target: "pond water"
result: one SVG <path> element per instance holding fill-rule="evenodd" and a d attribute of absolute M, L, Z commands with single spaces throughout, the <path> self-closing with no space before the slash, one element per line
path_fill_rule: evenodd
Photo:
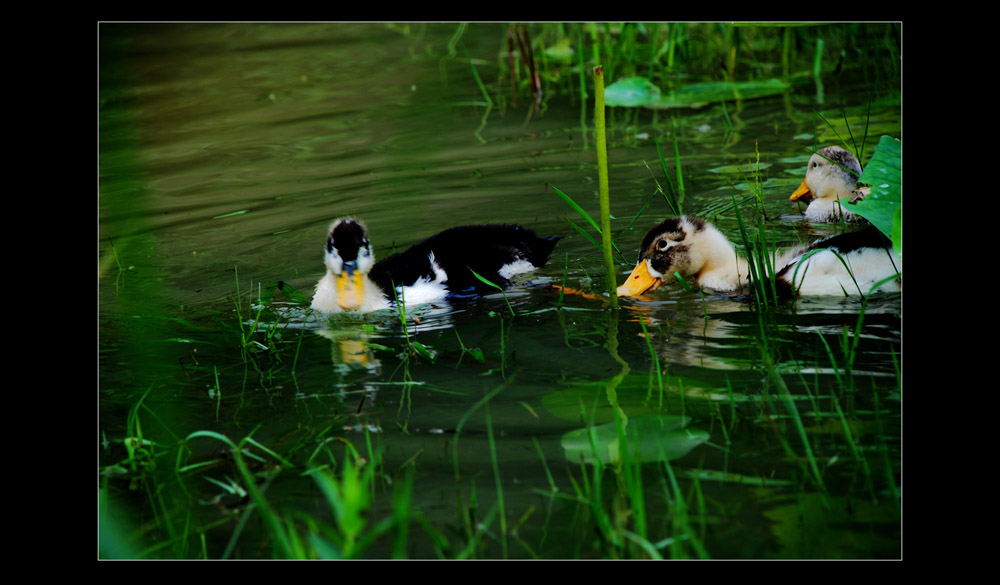
<path fill-rule="evenodd" d="M 761 317 L 746 300 L 664 286 L 645 300 L 624 300 L 618 312 L 607 309 L 600 251 L 569 223 L 586 224 L 551 188 L 565 192 L 596 217 L 598 209 L 596 157 L 590 106 L 571 96 L 546 94 L 541 113 L 529 119 L 530 96 L 512 97 L 500 53 L 507 45 L 505 25 L 175 24 L 101 26 L 99 254 L 99 459 L 106 525 L 128 535 L 119 554 L 153 557 L 271 558 L 275 544 L 260 503 L 249 496 L 226 441 L 254 440 L 246 450 L 259 490 L 283 526 L 313 538 L 338 523 L 314 471 L 342 472 L 352 447 L 376 475 L 365 531 L 393 518 L 399 486 L 410 485 L 413 516 L 402 557 L 520 558 L 695 557 L 730 558 L 898 558 L 901 554 L 901 295 L 802 299 Z M 653 136 L 658 136 L 672 164 L 672 127 L 683 163 L 685 213 L 708 217 L 733 240 L 740 234 L 731 198 L 744 198 L 757 160 L 769 229 L 778 243 L 793 244 L 831 234 L 840 228 L 804 224 L 788 196 L 801 181 L 810 146 L 837 142 L 824 119 L 841 132 L 869 133 L 867 158 L 881 134 L 900 136 L 899 71 L 872 92 L 869 71 L 849 66 L 823 79 L 822 102 L 811 78 L 774 97 L 670 111 L 608 110 L 613 229 L 625 257 L 617 269 L 624 280 L 644 232 L 670 213 L 655 186 L 665 183 Z M 402 327 L 397 314 L 320 320 L 306 309 L 323 268 L 323 244 L 330 221 L 348 214 L 366 221 L 378 258 L 459 223 L 518 223 L 561 239 L 548 265 L 502 295 L 420 309 Z M 608 462 L 596 471 L 584 429 L 603 426 L 598 451 L 613 452 L 615 411 L 628 418 L 629 438 L 647 449 L 631 467 Z M 365 543 L 363 558 L 398 556 L 398 542 L 388 532 Z M 495 103 L 488 112 L 467 53 Z M 576 292 L 562 296 L 547 285 L 564 283 Z"/>

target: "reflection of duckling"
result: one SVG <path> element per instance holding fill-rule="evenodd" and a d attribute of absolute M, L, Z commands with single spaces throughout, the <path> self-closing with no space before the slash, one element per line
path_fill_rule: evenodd
<path fill-rule="evenodd" d="M 618 296 L 636 296 L 675 280 L 675 271 L 683 277 L 694 276 L 699 285 L 718 291 L 735 291 L 743 288 L 749 280 L 749 262 L 744 258 L 737 256 L 734 246 L 712 225 L 700 219 L 683 216 L 666 220 L 649 231 L 642 241 L 636 266 L 624 284 L 618 288 Z M 774 270 L 779 287 L 790 295 L 795 291 L 802 295 L 827 295 L 866 294 L 874 283 L 899 274 L 902 259 L 892 253 L 890 240 L 873 227 L 859 231 L 842 234 L 821 240 L 809 246 L 786 251 L 774 258 Z M 899 278 L 880 285 L 879 291 L 900 291 Z"/>
<path fill-rule="evenodd" d="M 408 306 L 439 301 L 451 296 L 473 296 L 494 290 L 476 278 L 471 271 L 500 286 L 507 286 L 512 276 L 539 268 L 545 264 L 560 237 L 539 238 L 532 230 L 516 225 L 483 225 L 454 227 L 439 233 L 400 253 L 375 262 L 367 230 L 360 221 L 345 217 L 332 223 L 327 239 L 324 260 L 328 271 L 318 283 L 312 306 L 315 310 L 326 313 L 346 311 L 368 312 L 393 307 L 394 296 L 403 299 Z"/>
<path fill-rule="evenodd" d="M 807 171 L 803 182 L 789 198 L 793 201 L 811 199 L 804 213 L 804 217 L 810 222 L 821 223 L 838 222 L 842 215 L 845 221 L 867 221 L 848 210 L 840 201 L 849 201 L 853 203 L 866 197 L 867 190 L 856 190 L 856 183 L 861 174 L 861 167 L 854 155 L 850 152 L 837 146 L 830 146 L 821 149 L 811 156 L 807 164 Z"/>

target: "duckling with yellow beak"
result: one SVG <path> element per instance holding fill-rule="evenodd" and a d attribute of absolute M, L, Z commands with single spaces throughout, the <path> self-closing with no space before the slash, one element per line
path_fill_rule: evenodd
<path fill-rule="evenodd" d="M 496 291 L 474 276 L 473 272 L 502 287 L 507 287 L 514 275 L 538 269 L 546 263 L 560 237 L 538 237 L 532 230 L 516 225 L 475 225 L 454 227 L 434 235 L 402 252 L 388 257 L 376 263 L 367 230 L 363 223 L 353 217 L 333 221 L 328 234 L 324 256 L 327 272 L 318 282 L 311 308 L 325 314 L 348 311 L 364 313 L 393 307 L 398 298 L 408 306 L 435 302 L 450 298 L 470 297 Z"/>
<path fill-rule="evenodd" d="M 806 175 L 802 183 L 790 196 L 791 201 L 810 201 L 803 215 L 809 221 L 815 223 L 827 223 L 838 222 L 842 216 L 845 221 L 862 222 L 866 220 L 850 211 L 842 202 L 855 202 L 864 198 L 868 190 L 858 190 L 855 185 L 862 172 L 859 162 L 852 153 L 838 146 L 829 146 L 819 150 L 809 158 Z"/>
<path fill-rule="evenodd" d="M 684 278 L 693 277 L 700 286 L 722 292 L 741 291 L 749 284 L 750 262 L 736 253 L 735 247 L 712 225 L 698 218 L 682 216 L 665 220 L 646 234 L 640 247 L 637 263 L 631 274 L 617 290 L 618 296 L 638 296 L 676 280 L 675 272 Z M 779 290 L 787 296 L 802 295 L 848 295 L 867 294 L 874 284 L 900 274 L 902 260 L 891 251 L 891 242 L 873 226 L 860 231 L 842 234 L 782 252 L 774 258 L 774 269 Z M 899 291 L 901 286 L 898 278 L 880 284 L 879 291 Z"/>
<path fill-rule="evenodd" d="M 347 218 L 337 220 L 331 225 L 327 239 L 324 260 L 327 271 L 317 285 L 312 308 L 326 313 L 356 310 L 366 312 L 389 307 L 388 303 L 379 290 L 366 282 L 367 276 L 375 265 L 374 256 L 366 229 L 361 222 Z"/>

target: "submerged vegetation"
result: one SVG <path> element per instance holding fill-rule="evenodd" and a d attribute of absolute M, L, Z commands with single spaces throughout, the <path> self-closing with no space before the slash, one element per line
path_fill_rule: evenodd
<path fill-rule="evenodd" d="M 901 554 L 901 395 L 899 294 L 865 294 L 858 299 L 796 303 L 777 297 L 771 263 L 776 246 L 810 234 L 770 211 L 788 195 L 773 184 L 754 138 L 752 160 L 741 160 L 722 197 L 702 200 L 689 168 L 695 157 L 685 116 L 710 110 L 730 146 L 744 124 L 738 114 L 750 99 L 770 99 L 789 116 L 791 93 L 806 91 L 821 108 L 845 70 L 860 78 L 871 91 L 839 119 L 817 110 L 805 154 L 834 139 L 867 161 L 861 180 L 877 190 L 857 208 L 901 249 L 901 149 L 898 130 L 882 128 L 868 113 L 876 103 L 899 103 L 900 33 L 898 24 L 783 25 L 704 23 L 454 25 L 434 36 L 420 23 L 384 27 L 408 40 L 432 35 L 441 73 L 460 74 L 479 110 L 467 127 L 468 148 L 489 143 L 490 129 L 515 110 L 525 109 L 524 129 L 552 109 L 580 106 L 584 157 L 595 195 L 546 177 L 547 196 L 566 211 L 567 232 L 584 239 L 577 249 L 560 242 L 548 267 L 560 286 L 533 285 L 489 296 L 442 315 L 431 307 L 317 319 L 292 267 L 277 282 L 230 262 L 218 282 L 226 302 L 177 308 L 144 259 L 161 256 L 140 211 L 144 196 L 127 102 L 102 82 L 101 143 L 102 256 L 100 330 L 99 556 L 103 558 L 462 559 L 485 558 L 899 558 Z M 615 278 L 635 262 L 636 235 L 653 219 L 685 212 L 708 216 L 721 224 L 759 271 L 745 297 L 729 298 L 684 283 L 653 301 L 617 304 Z M 622 159 L 640 172 L 643 195 L 620 202 Z M 648 134 L 651 155 L 634 155 L 637 136 Z M 120 54 L 102 50 L 102 71 L 110 71 Z M 495 63 L 481 43 L 490 33 L 497 41 Z"/>

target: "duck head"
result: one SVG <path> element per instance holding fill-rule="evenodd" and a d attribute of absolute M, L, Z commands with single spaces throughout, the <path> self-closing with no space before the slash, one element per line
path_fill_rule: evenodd
<path fill-rule="evenodd" d="M 676 281 L 675 272 L 685 277 L 698 274 L 706 264 L 704 254 L 706 247 L 714 244 L 712 234 L 717 232 L 702 220 L 683 216 L 668 219 L 647 232 L 640 247 L 636 266 L 625 282 L 617 290 L 617 296 L 637 296 L 655 289 L 662 285 Z"/>
<path fill-rule="evenodd" d="M 861 173 L 861 167 L 854 155 L 848 151 L 838 146 L 830 146 L 821 149 L 811 156 L 807 164 L 807 171 L 803 182 L 789 198 L 794 202 L 800 199 L 807 200 L 811 198 L 836 200 L 840 199 L 849 200 L 855 188 L 857 180 Z"/>
<path fill-rule="evenodd" d="M 327 268 L 334 278 L 336 284 L 337 304 L 344 310 L 352 310 L 358 308 L 364 299 L 365 277 L 374 265 L 374 257 L 366 228 L 361 222 L 352 218 L 346 218 L 335 221 L 331 226 L 325 247 L 324 261 Z"/>

